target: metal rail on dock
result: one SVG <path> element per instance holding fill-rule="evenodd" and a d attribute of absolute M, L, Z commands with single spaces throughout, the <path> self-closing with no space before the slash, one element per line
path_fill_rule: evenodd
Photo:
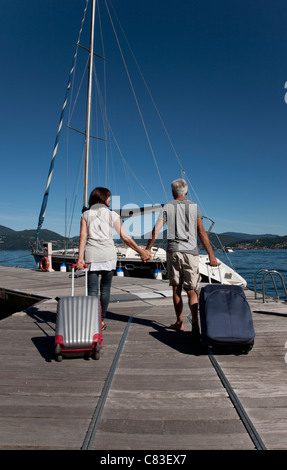
<path fill-rule="evenodd" d="M 266 272 L 265 273 L 262 278 L 262 291 L 263 303 L 265 303 L 266 296 L 265 291 L 265 279 L 267 275 L 269 275 L 272 281 L 276 296 L 276 299 L 279 300 L 279 295 L 277 287 L 274 278 L 274 274 L 280 278 L 283 290 L 284 290 L 286 301 L 287 299 L 287 292 L 283 278 L 281 274 L 276 270 L 260 269 L 255 273 L 253 281 L 254 283 L 254 287 L 255 299 L 258 299 L 257 295 L 256 278 L 259 273 L 264 272 Z"/>
<path fill-rule="evenodd" d="M 235 408 L 235 409 L 243 423 L 247 431 L 255 446 L 255 450 L 267 450 L 260 436 L 249 417 L 240 401 L 218 363 L 211 351 L 209 351 L 208 355 L 211 362 L 228 394 Z"/>

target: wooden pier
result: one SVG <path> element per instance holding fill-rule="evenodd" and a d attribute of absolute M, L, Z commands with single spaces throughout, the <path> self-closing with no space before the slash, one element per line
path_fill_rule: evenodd
<path fill-rule="evenodd" d="M 247 356 L 215 355 L 215 360 L 247 418 L 247 425 L 236 407 L 229 391 L 211 360 L 191 339 L 187 302 L 185 306 L 184 332 L 179 333 L 167 328 L 175 320 L 170 289 L 166 281 L 114 277 L 111 300 L 100 360 L 64 359 L 61 363 L 55 362 L 54 349 L 55 320 L 57 304 L 56 297 L 70 295 L 71 281 L 69 273 L 45 273 L 35 270 L 0 267 L 0 295 L 3 300 L 15 295 L 35 305 L 0 320 L 0 333 L 1 376 L 0 385 L 0 449 L 67 450 L 129 451 L 138 450 L 155 451 L 198 450 L 254 450 L 259 448 L 248 426 L 252 428 L 265 450 L 287 449 L 287 364 L 285 360 L 287 336 L 287 302 L 254 300 L 254 293 L 246 291 L 252 310 L 256 335 L 254 348 Z M 83 292 L 84 278 L 76 278 L 76 295 Z"/>

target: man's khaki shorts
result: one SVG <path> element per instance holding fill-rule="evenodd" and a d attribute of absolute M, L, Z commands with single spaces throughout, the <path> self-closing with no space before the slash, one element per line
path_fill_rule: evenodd
<path fill-rule="evenodd" d="M 199 270 L 199 260 L 198 256 L 187 253 L 175 252 L 167 252 L 167 266 L 169 282 L 171 286 L 181 285 L 186 290 L 198 290 L 199 286 L 200 277 Z"/>

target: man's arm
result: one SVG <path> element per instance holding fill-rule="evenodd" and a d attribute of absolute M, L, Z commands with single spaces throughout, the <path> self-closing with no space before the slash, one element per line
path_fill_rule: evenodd
<path fill-rule="evenodd" d="M 208 236 L 204 228 L 203 223 L 201 218 L 197 218 L 197 232 L 200 239 L 209 257 L 210 265 L 213 266 L 217 266 L 217 260 L 213 252 Z"/>
<path fill-rule="evenodd" d="M 161 230 L 165 223 L 165 221 L 161 219 L 158 218 L 158 219 L 152 231 L 152 233 L 151 237 L 148 242 L 146 248 L 147 251 L 151 252 L 151 248 L 152 248 Z"/>

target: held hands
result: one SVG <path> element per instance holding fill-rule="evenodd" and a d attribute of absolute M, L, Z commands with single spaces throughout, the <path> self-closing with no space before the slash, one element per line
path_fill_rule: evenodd
<path fill-rule="evenodd" d="M 141 258 L 143 262 L 147 262 L 148 260 L 152 258 L 151 253 L 147 250 L 143 250 L 140 256 L 141 256 Z"/>

